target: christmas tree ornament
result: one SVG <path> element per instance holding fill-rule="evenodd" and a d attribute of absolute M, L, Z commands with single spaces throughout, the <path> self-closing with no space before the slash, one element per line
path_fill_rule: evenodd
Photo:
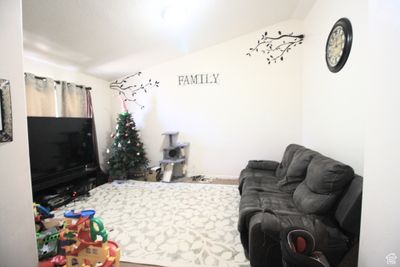
<path fill-rule="evenodd" d="M 110 151 L 107 147 L 106 153 L 109 154 L 110 152 Z"/>
<path fill-rule="evenodd" d="M 121 143 L 118 143 L 118 147 L 121 148 Z"/>

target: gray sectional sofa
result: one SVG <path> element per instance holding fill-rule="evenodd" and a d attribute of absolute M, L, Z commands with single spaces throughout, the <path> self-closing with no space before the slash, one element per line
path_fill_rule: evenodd
<path fill-rule="evenodd" d="M 358 240 L 361 209 L 362 177 L 356 175 L 351 167 L 300 145 L 292 144 L 286 148 L 281 163 L 266 160 L 256 161 L 250 161 L 240 175 L 239 182 L 239 191 L 241 195 L 238 228 L 246 255 L 253 267 L 277 267 L 282 266 L 280 243 L 280 232 L 289 227 L 300 227 L 308 230 L 314 235 L 317 245 L 316 249 L 323 252 L 330 263 L 332 267 L 337 266 L 345 255 Z"/>

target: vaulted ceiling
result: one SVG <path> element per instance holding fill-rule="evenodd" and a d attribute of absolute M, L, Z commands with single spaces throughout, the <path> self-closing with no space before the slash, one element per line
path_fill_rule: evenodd
<path fill-rule="evenodd" d="M 23 20 L 25 56 L 32 59 L 51 63 L 67 69 L 75 70 L 107 80 L 112 80 L 145 68 L 239 36 L 288 19 L 303 19 L 316 0 L 167 0 L 27 0 L 23 0 Z"/>

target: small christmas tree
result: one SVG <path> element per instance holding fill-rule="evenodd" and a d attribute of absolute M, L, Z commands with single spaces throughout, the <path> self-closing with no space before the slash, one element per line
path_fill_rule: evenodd
<path fill-rule="evenodd" d="M 120 179 L 127 179 L 130 172 L 135 171 L 142 171 L 148 166 L 148 161 L 144 149 L 143 144 L 140 140 L 140 137 L 135 124 L 130 113 L 126 111 L 120 113 L 117 119 L 116 131 L 110 137 L 114 139 L 112 145 L 111 150 L 107 148 L 107 153 L 111 154 L 108 162 L 110 169 L 110 177 Z"/>

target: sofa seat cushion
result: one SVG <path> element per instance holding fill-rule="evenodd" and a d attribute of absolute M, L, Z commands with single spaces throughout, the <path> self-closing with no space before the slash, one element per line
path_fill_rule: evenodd
<path fill-rule="evenodd" d="M 309 214 L 325 214 L 331 210 L 335 204 L 338 198 L 346 187 L 354 177 L 354 170 L 349 166 L 329 158 L 321 155 L 316 155 L 311 161 L 308 167 L 305 180 L 297 187 L 293 195 L 294 202 L 299 210 Z"/>
<path fill-rule="evenodd" d="M 263 211 L 271 211 L 276 214 L 293 214 L 298 215 L 303 214 L 297 208 L 294 203 L 293 198 L 288 194 L 284 194 L 276 192 L 265 192 L 263 191 L 258 193 L 258 197 Z"/>
<path fill-rule="evenodd" d="M 304 214 L 298 211 L 290 195 L 279 192 L 250 191 L 246 191 L 246 194 L 243 195 L 240 201 L 240 212 L 244 211 L 248 208 L 255 208 L 259 211 L 271 211 L 278 214 Z"/>
<path fill-rule="evenodd" d="M 239 216 L 238 227 L 240 232 L 243 229 L 248 229 L 249 218 L 258 212 L 263 212 L 267 211 L 272 212 L 278 214 L 291 214 L 298 215 L 303 214 L 297 210 L 292 198 L 290 194 L 284 193 L 278 190 L 271 190 L 270 192 L 251 190 L 246 190 L 242 196 L 240 200 L 239 207 Z"/>

